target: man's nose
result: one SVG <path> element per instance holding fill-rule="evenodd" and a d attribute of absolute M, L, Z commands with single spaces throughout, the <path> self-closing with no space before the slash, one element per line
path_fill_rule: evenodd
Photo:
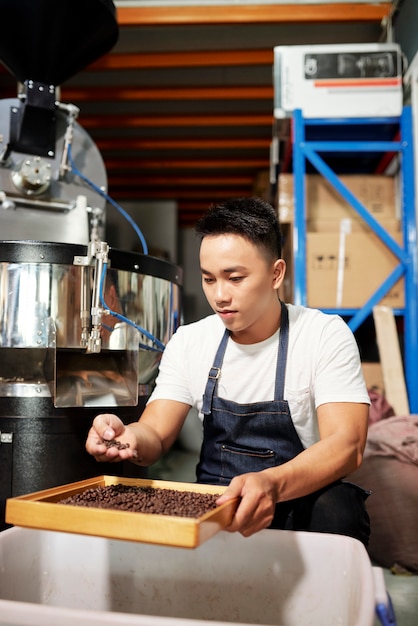
<path fill-rule="evenodd" d="M 230 299 L 228 287 L 223 281 L 218 281 L 216 285 L 215 295 L 215 299 L 217 303 L 226 302 Z"/>

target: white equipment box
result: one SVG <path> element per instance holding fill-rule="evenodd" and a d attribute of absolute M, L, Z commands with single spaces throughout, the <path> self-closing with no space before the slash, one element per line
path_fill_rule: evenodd
<path fill-rule="evenodd" d="M 285 46 L 274 47 L 274 116 L 278 119 L 291 116 L 295 109 L 301 109 L 305 118 L 342 117 L 396 117 L 401 114 L 403 105 L 402 72 L 402 54 L 398 44 L 356 44 Z"/>
<path fill-rule="evenodd" d="M 344 536 L 288 531 L 264 530 L 247 539 L 236 533 L 221 532 L 195 550 L 108 539 L 77 534 L 43 531 L 15 527 L 0 533 L 0 624 L 26 626 L 88 626 L 205 626 L 227 626 L 232 623 L 290 626 L 321 626 L 333 624 L 343 626 L 374 626 L 375 593 L 374 573 L 364 546 L 357 540 Z"/>

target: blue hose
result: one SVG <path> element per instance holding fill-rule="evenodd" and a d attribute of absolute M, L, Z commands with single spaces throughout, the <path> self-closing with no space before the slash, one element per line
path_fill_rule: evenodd
<path fill-rule="evenodd" d="M 135 222 L 127 212 L 114 200 L 98 186 L 78 170 L 73 160 L 71 152 L 71 144 L 68 145 L 68 159 L 73 173 L 84 181 L 100 195 L 116 208 L 131 225 L 140 239 L 143 252 L 146 256 L 148 253 L 148 247 L 144 235 Z"/>
<path fill-rule="evenodd" d="M 100 281 L 100 287 L 99 289 L 101 306 L 105 308 L 109 313 L 109 314 L 123 322 L 124 322 L 132 326 L 155 344 L 156 348 L 148 346 L 145 344 L 139 343 L 140 347 L 147 350 L 155 351 L 159 352 L 163 352 L 165 348 L 164 344 L 161 342 L 148 331 L 143 328 L 127 318 L 121 314 L 111 310 L 107 305 L 104 298 L 104 291 L 105 279 L 107 268 L 107 263 L 104 263 Z"/>

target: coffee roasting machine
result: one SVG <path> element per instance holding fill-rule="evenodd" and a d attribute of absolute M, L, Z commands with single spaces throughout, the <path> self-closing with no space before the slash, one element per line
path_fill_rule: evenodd
<path fill-rule="evenodd" d="M 113 249 L 105 241 L 106 211 L 109 201 L 105 166 L 96 145 L 77 122 L 78 107 L 60 101 L 60 84 L 113 48 L 119 36 L 115 8 L 111 0 L 0 0 L 0 60 L 17 81 L 17 98 L 0 100 L 0 529 L 5 527 L 4 510 L 6 498 L 106 473 L 115 474 L 116 465 L 106 464 L 100 465 L 84 451 L 85 439 L 93 417 L 100 412 L 116 412 L 124 421 L 134 421 L 140 414 L 153 385 L 164 346 L 179 324 L 181 315 L 181 270 L 167 261 L 149 256 L 142 233 L 132 221 L 142 244 L 143 254 Z M 144 471 L 129 463 L 117 465 L 117 475 L 142 476 Z"/>

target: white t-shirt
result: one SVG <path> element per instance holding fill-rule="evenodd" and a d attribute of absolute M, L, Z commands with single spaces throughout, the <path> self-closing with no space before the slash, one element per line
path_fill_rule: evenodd
<path fill-rule="evenodd" d="M 348 402 L 369 403 L 369 397 L 363 378 L 357 344 L 351 330 L 339 316 L 325 314 L 318 310 L 287 304 L 289 313 L 289 343 L 286 370 L 284 399 L 288 401 L 293 422 L 304 446 L 308 447 L 319 440 L 316 409 L 320 404 L 336 402 Z M 149 400 L 164 399 L 175 400 L 196 407 L 200 414 L 202 406 L 202 399 L 210 369 L 225 328 L 218 315 L 211 315 L 199 321 L 180 327 L 167 345 L 161 361 L 155 389 Z M 259 343 L 247 345 L 239 344 L 229 338 L 218 382 L 217 396 L 241 403 L 273 400 L 279 334 L 278 330 L 273 336 Z"/>

